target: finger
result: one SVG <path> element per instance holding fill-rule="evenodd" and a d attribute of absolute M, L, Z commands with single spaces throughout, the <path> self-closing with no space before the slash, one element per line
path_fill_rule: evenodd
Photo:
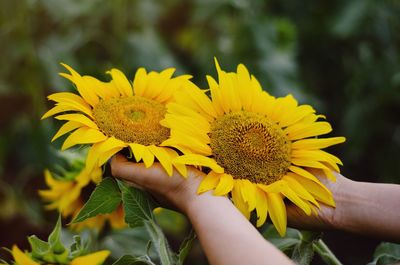
<path fill-rule="evenodd" d="M 143 163 L 136 163 L 128 161 L 127 158 L 120 154 L 117 154 L 112 158 L 111 163 L 111 171 L 113 176 L 124 179 L 125 180 L 140 185 L 144 185 L 148 183 L 157 179 L 164 178 L 168 177 L 167 174 L 161 167 L 158 163 L 154 163 L 152 167 L 148 168 L 147 169 Z"/>

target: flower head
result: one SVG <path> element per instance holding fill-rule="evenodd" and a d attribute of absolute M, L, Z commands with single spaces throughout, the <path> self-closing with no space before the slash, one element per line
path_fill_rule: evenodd
<path fill-rule="evenodd" d="M 57 210 L 64 218 L 71 217 L 71 219 L 75 218 L 82 208 L 85 202 L 85 199 L 82 193 L 84 188 L 87 188 L 91 181 L 97 183 L 102 177 L 102 173 L 101 168 L 98 167 L 91 171 L 87 170 L 84 166 L 75 177 L 69 178 L 61 177 L 57 179 L 49 170 L 45 170 L 44 174 L 46 183 L 50 189 L 39 191 L 39 195 L 44 199 L 42 200 L 49 202 L 45 209 L 52 210 Z M 121 206 L 119 206 L 116 211 L 105 215 L 99 215 L 71 225 L 71 229 L 79 231 L 85 228 L 90 228 L 99 230 L 103 228 L 104 224 L 108 221 L 113 229 L 118 229 L 126 227 L 124 220 L 123 210 Z"/>
<path fill-rule="evenodd" d="M 99 265 L 103 264 L 106 258 L 110 255 L 110 251 L 106 250 L 100 251 L 85 255 L 74 258 L 67 263 L 61 263 L 59 264 L 78 265 L 89 265 L 87 264 L 95 265 Z M 15 245 L 12 248 L 12 254 L 16 265 L 43 265 L 49 263 L 38 261 L 31 257 L 30 253 L 24 252 Z"/>
<path fill-rule="evenodd" d="M 121 71 L 114 69 L 107 72 L 113 79 L 109 82 L 103 82 L 91 76 L 82 76 L 66 64 L 62 64 L 70 73 L 61 73 L 62 76 L 70 80 L 76 87 L 79 94 L 64 92 L 57 93 L 50 95 L 48 99 L 56 102 L 56 106 L 49 110 L 42 118 L 46 118 L 54 115 L 56 119 L 66 121 L 53 138 L 54 140 L 65 134 L 70 133 L 63 143 L 62 150 L 65 150 L 76 145 L 85 144 L 91 145 L 87 158 L 86 167 L 90 170 L 101 166 L 113 155 L 126 147 L 131 150 L 137 162 L 142 160 L 149 168 L 157 158 L 168 174 L 172 176 L 173 166 L 184 175 L 186 167 L 179 165 L 173 165 L 172 159 L 178 155 L 173 149 L 158 146 L 169 137 L 169 130 L 159 124 L 167 111 L 165 105 L 174 99 L 174 92 L 178 89 L 191 77 L 184 75 L 173 78 L 174 69 L 170 68 L 160 72 L 148 72 L 143 68 L 138 69 L 132 84 Z"/>
<path fill-rule="evenodd" d="M 255 77 L 250 75 L 245 66 L 239 65 L 233 74 L 222 71 L 217 62 L 218 82 L 208 75 L 207 78 L 210 89 L 211 99 L 193 84 L 189 83 L 176 94 L 176 103 L 169 103 L 166 118 L 160 123 L 171 130 L 171 137 L 162 143 L 176 148 L 186 154 L 173 161 L 186 165 L 204 166 L 211 169 L 200 185 L 198 193 L 213 190 L 215 195 L 230 195 L 237 208 L 248 218 L 254 209 L 257 214 L 257 226 L 261 226 L 266 221 L 268 214 L 281 236 L 286 232 L 286 211 L 283 199 L 287 198 L 309 215 L 318 207 L 320 202 L 331 206 L 335 205 L 331 193 L 307 168 L 321 169 L 330 180 L 335 180 L 334 171 L 339 172 L 340 159 L 320 149 L 346 141 L 344 137 L 319 138 L 319 136 L 331 132 L 332 128 L 329 123 L 323 120 L 324 116 L 315 114 L 315 110 L 310 105 L 301 105 L 291 96 L 276 98 L 263 91 Z"/>

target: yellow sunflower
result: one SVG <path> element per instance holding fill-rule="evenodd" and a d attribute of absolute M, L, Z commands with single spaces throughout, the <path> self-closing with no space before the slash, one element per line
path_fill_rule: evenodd
<path fill-rule="evenodd" d="M 342 164 L 338 158 L 320 149 L 344 142 L 345 137 L 318 138 L 316 137 L 331 132 L 332 128 L 328 122 L 319 120 L 325 116 L 315 114 L 315 110 L 310 105 L 299 105 L 292 95 L 276 98 L 264 91 L 254 76 L 250 75 L 245 66 L 239 64 L 236 72 L 227 73 L 221 70 L 216 60 L 219 83 L 209 76 L 207 78 L 210 89 L 211 99 L 201 90 L 192 83 L 188 83 L 184 88 L 175 95 L 176 102 L 168 104 L 168 112 L 161 124 L 171 129 L 171 137 L 162 143 L 166 146 L 172 146 L 186 154 L 173 160 L 184 165 L 206 166 L 211 169 L 199 186 L 198 193 L 213 190 L 215 195 L 230 195 L 235 206 L 249 219 L 251 211 L 256 210 L 258 227 L 266 221 L 268 213 L 273 223 L 281 235 L 285 235 L 287 220 L 284 199 L 287 198 L 309 215 L 319 207 L 319 202 L 335 207 L 331 192 L 307 169 L 312 168 L 321 169 L 331 181 L 336 180 L 333 171 L 339 172 L 338 164 Z"/>
<path fill-rule="evenodd" d="M 132 84 L 121 71 L 114 69 L 107 72 L 113 79 L 109 82 L 103 82 L 91 76 L 82 76 L 67 65 L 63 65 L 71 74 L 61 73 L 60 75 L 72 81 L 78 91 L 79 95 L 67 92 L 61 92 L 50 95 L 48 99 L 56 102 L 56 106 L 49 110 L 41 119 L 56 115 L 55 119 L 66 121 L 53 138 L 53 140 L 67 133 L 72 132 L 64 141 L 62 148 L 64 150 L 76 145 L 85 144 L 92 145 L 88 153 L 86 165 L 89 170 L 103 165 L 110 157 L 125 147 L 129 147 L 138 163 L 142 159 L 147 168 L 153 164 L 156 157 L 168 174 L 172 176 L 173 166 L 181 173 L 185 174 L 186 167 L 182 165 L 173 165 L 172 159 L 178 155 L 173 149 L 158 146 L 169 137 L 169 129 L 161 126 L 159 122 L 163 119 L 166 112 L 165 105 L 174 99 L 173 94 L 192 76 L 184 75 L 172 78 L 175 69 L 170 68 L 160 72 L 148 72 L 143 68 L 138 69 Z"/>
<path fill-rule="evenodd" d="M 99 265 L 103 264 L 106 258 L 110 255 L 110 251 L 106 250 L 96 252 L 83 256 L 77 257 L 72 260 L 67 264 L 70 265 L 89 265 L 87 264 L 95 265 Z M 15 244 L 12 249 L 12 254 L 16 265 L 39 265 L 44 264 L 38 262 L 31 258 L 31 256 L 27 253 L 20 250 Z"/>
<path fill-rule="evenodd" d="M 45 170 L 45 181 L 49 188 L 46 190 L 40 190 L 39 194 L 43 199 L 49 203 L 45 209 L 52 210 L 56 209 L 64 218 L 71 217 L 71 219 L 75 218 L 82 208 L 85 202 L 85 201 L 82 197 L 82 189 L 88 185 L 91 180 L 96 183 L 97 183 L 101 180 L 102 174 L 101 168 L 98 167 L 91 171 L 90 171 L 85 168 L 73 179 L 56 179 L 49 170 Z M 102 229 L 105 223 L 108 221 L 113 229 L 118 229 L 126 227 L 124 220 L 123 208 L 120 206 L 112 213 L 104 215 L 99 215 L 85 220 L 79 223 L 71 225 L 71 229 L 78 231 L 84 228 Z"/>

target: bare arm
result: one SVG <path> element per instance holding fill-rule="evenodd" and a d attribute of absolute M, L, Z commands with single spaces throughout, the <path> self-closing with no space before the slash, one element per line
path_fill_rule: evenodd
<path fill-rule="evenodd" d="M 336 204 L 336 208 L 322 206 L 318 216 L 309 217 L 305 216 L 302 212 L 294 207 L 290 207 L 288 210 L 289 225 L 300 228 L 304 228 L 313 230 L 336 229 L 364 235 L 372 236 L 382 240 L 400 242 L 400 185 L 394 184 L 387 184 L 358 182 L 348 179 L 337 173 L 337 182 L 335 183 L 324 181 L 326 186 L 332 191 Z M 319 172 L 312 172 L 318 176 Z M 320 177 L 321 181 L 325 179 Z"/>
<path fill-rule="evenodd" d="M 201 244 L 210 263 L 214 265 L 241 265 L 245 263 L 255 265 L 265 265 L 272 264 L 293 265 L 295 264 L 274 246 L 263 238 L 260 234 L 233 205 L 228 198 L 213 196 L 210 192 L 199 195 L 196 194 L 196 190 L 203 174 L 203 173 L 193 168 L 190 171 L 188 179 L 184 180 L 181 176 L 176 173 L 171 177 L 168 177 L 161 167 L 157 164 L 147 170 L 142 164 L 137 164 L 129 162 L 123 157 L 119 155 L 112 160 L 112 169 L 113 175 L 124 179 L 129 182 L 143 187 L 153 193 L 158 200 L 166 202 L 171 206 L 177 208 L 188 216 L 199 238 Z"/>

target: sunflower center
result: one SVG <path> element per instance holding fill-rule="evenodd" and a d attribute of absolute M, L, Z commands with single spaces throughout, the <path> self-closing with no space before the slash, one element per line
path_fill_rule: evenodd
<path fill-rule="evenodd" d="M 108 99 L 100 101 L 95 107 L 93 111 L 95 121 L 102 132 L 108 136 L 113 136 L 118 139 L 128 143 L 136 143 L 144 145 L 157 145 L 161 143 L 169 137 L 169 129 L 161 126 L 159 122 L 164 118 L 166 111 L 166 107 L 162 104 L 153 100 L 137 96 L 133 96 L 134 97 Z"/>
<path fill-rule="evenodd" d="M 253 182 L 257 183 L 270 184 L 280 179 L 287 172 L 290 162 L 291 144 L 287 137 L 279 126 L 274 122 L 268 118 L 260 114 L 243 111 L 228 114 L 218 118 L 212 123 L 210 132 L 211 146 L 214 157 L 219 164 L 230 174 L 235 178 L 240 179 L 248 179 Z"/>

